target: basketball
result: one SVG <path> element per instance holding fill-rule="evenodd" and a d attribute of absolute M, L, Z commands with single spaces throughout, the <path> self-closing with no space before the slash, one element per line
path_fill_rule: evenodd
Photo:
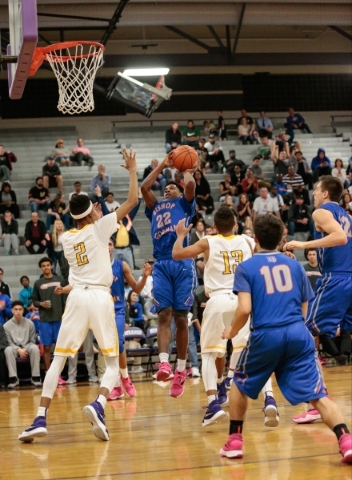
<path fill-rule="evenodd" d="M 177 148 L 173 151 L 172 160 L 174 165 L 176 169 L 182 172 L 186 170 L 195 168 L 198 161 L 198 157 L 197 153 L 194 148 L 186 145 L 182 145 Z"/>

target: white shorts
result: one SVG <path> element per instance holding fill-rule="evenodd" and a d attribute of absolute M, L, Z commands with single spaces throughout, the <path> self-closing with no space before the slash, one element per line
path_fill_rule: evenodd
<path fill-rule="evenodd" d="M 89 329 L 92 331 L 103 354 L 109 356 L 117 356 L 119 352 L 118 349 L 118 337 L 115 320 L 114 304 L 111 295 L 107 291 L 100 289 L 86 288 L 74 288 L 70 293 L 67 300 L 65 310 L 62 319 L 62 324 L 59 333 L 54 354 L 62 356 L 69 356 L 74 357 L 85 339 Z"/>

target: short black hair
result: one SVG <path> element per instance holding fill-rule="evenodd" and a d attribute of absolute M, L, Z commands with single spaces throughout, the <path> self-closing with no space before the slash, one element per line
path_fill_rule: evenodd
<path fill-rule="evenodd" d="M 328 175 L 320 177 L 319 181 L 321 188 L 322 191 L 327 191 L 329 194 L 329 199 L 333 202 L 339 202 L 342 196 L 343 190 L 343 185 L 341 181 L 336 177 L 332 177 L 331 175 Z"/>
<path fill-rule="evenodd" d="M 308 254 L 311 250 L 312 251 L 316 252 L 316 249 L 314 248 L 306 248 L 304 251 L 304 256 L 308 262 Z"/>
<path fill-rule="evenodd" d="M 109 191 L 106 195 L 106 198 L 109 194 L 110 195 L 114 196 L 114 193 Z"/>
<path fill-rule="evenodd" d="M 82 185 L 80 181 L 75 181 L 73 185 L 75 186 L 78 185 Z"/>
<path fill-rule="evenodd" d="M 29 277 L 25 275 L 24 275 L 20 277 L 20 283 L 22 284 L 23 279 L 27 279 L 29 282 Z"/>
<path fill-rule="evenodd" d="M 281 240 L 283 233 L 284 229 L 284 225 L 282 221 L 273 215 L 260 215 L 256 217 L 254 224 L 254 233 L 259 243 L 262 248 L 270 251 L 275 250 Z"/>
<path fill-rule="evenodd" d="M 69 204 L 71 212 L 74 215 L 79 215 L 85 212 L 88 208 L 90 204 L 90 200 L 88 196 L 83 194 L 78 194 L 71 198 Z"/>
<path fill-rule="evenodd" d="M 224 233 L 229 231 L 233 229 L 236 222 L 234 212 L 233 210 L 226 206 L 221 206 L 216 212 L 214 216 L 214 223 L 218 232 L 220 233 Z"/>
<path fill-rule="evenodd" d="M 48 257 L 44 257 L 40 259 L 38 263 L 38 265 L 41 269 L 41 265 L 46 262 L 49 262 L 52 266 L 53 264 L 52 260 Z"/>
<path fill-rule="evenodd" d="M 170 181 L 166 184 L 169 185 L 175 185 L 181 193 L 184 193 L 184 188 L 180 185 L 173 181 Z"/>
<path fill-rule="evenodd" d="M 24 305 L 22 301 L 18 300 L 14 300 L 12 303 L 12 308 L 14 308 L 16 306 L 21 306 L 24 310 Z"/>

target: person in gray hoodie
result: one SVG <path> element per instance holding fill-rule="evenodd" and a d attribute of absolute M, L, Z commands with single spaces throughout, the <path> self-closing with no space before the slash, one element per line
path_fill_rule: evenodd
<path fill-rule="evenodd" d="M 30 360 L 32 378 L 31 383 L 36 386 L 41 386 L 40 371 L 40 354 L 38 346 L 36 344 L 36 336 L 35 327 L 32 321 L 24 317 L 24 307 L 21 301 L 17 300 L 13 302 L 12 309 L 13 317 L 7 321 L 4 327 L 7 339 L 8 345 L 5 349 L 5 355 L 9 373 L 9 381 L 8 388 L 14 388 L 19 385 L 19 380 L 17 376 L 17 371 L 16 358 L 19 357 L 23 360 Z"/>

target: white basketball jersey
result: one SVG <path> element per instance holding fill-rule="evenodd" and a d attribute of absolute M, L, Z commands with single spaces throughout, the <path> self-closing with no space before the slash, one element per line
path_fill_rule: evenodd
<path fill-rule="evenodd" d="M 111 236 L 117 229 L 117 220 L 116 213 L 114 212 L 101 218 L 92 224 L 87 225 L 81 229 L 73 229 L 65 232 L 62 238 L 62 242 L 65 256 L 70 266 L 69 279 L 69 284 L 73 286 L 78 285 L 86 285 L 110 287 L 113 281 L 110 257 L 108 247 L 108 243 Z"/>
<path fill-rule="evenodd" d="M 238 264 L 252 257 L 252 252 L 255 246 L 254 240 L 246 235 L 233 235 L 226 237 L 219 234 L 207 237 L 209 245 L 209 256 L 204 271 L 204 279 L 205 291 L 210 294 L 216 291 L 233 291 L 234 279 L 235 272 Z M 250 249 L 249 243 L 253 247 Z"/>

